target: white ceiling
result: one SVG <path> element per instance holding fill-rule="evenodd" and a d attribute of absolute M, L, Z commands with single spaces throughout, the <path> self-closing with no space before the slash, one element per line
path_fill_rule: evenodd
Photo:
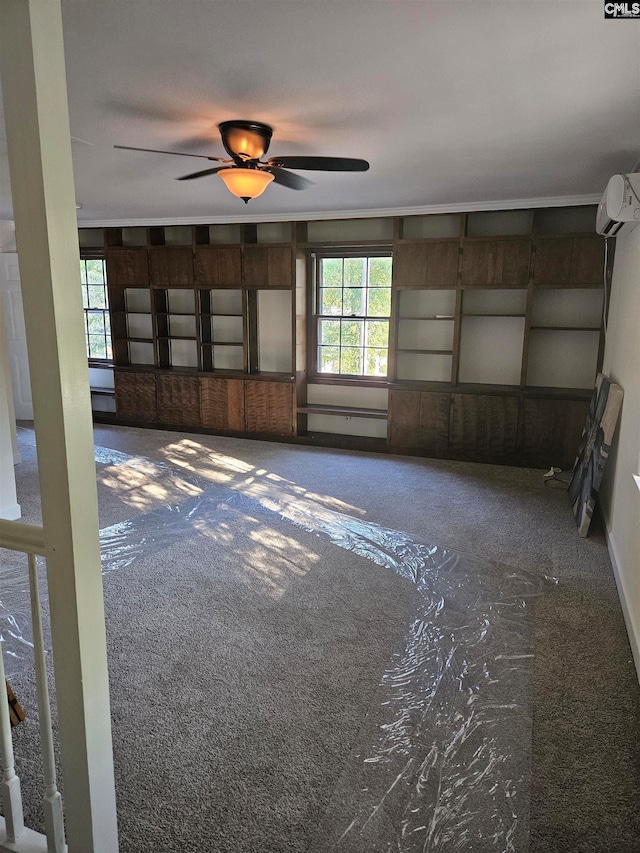
<path fill-rule="evenodd" d="M 602 0 L 472 0 L 62 0 L 76 191 L 80 224 L 222 221 L 326 216 L 342 212 L 398 212 L 527 204 L 528 200 L 591 201 L 600 196 L 610 174 L 630 169 L 640 153 L 640 21 L 604 21 Z M 203 160 L 115 150 L 117 144 L 223 155 L 216 124 L 231 118 L 259 120 L 275 128 L 269 155 L 301 154 L 364 157 L 372 165 L 367 173 L 303 172 L 316 186 L 299 193 L 273 184 L 246 208 L 215 176 L 182 183 L 174 178 L 207 166 Z M 0 218 L 11 217 L 6 181 L 1 185 Z"/>

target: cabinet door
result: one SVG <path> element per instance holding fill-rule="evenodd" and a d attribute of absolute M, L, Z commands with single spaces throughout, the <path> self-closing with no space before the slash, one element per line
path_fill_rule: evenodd
<path fill-rule="evenodd" d="M 114 379 L 117 417 L 124 420 L 131 420 L 143 423 L 155 423 L 157 419 L 156 384 L 155 374 L 149 372 L 143 373 L 114 370 Z"/>
<path fill-rule="evenodd" d="M 188 247 L 167 247 L 162 246 L 149 248 L 149 276 L 152 287 L 169 289 L 193 286 L 193 250 Z"/>
<path fill-rule="evenodd" d="M 149 274 L 147 249 L 143 247 L 130 249 L 118 248 L 108 249 L 106 253 L 106 267 L 108 284 L 114 286 L 149 286 Z"/>
<path fill-rule="evenodd" d="M 292 435 L 294 431 L 294 388 L 292 384 L 286 383 L 253 380 L 245 380 L 245 396 L 246 428 L 248 432 L 260 432 L 284 435 Z"/>
<path fill-rule="evenodd" d="M 421 449 L 435 453 L 446 453 L 448 445 L 450 394 L 446 392 L 424 392 L 413 390 L 391 389 L 389 397 L 389 441 L 392 446 Z"/>
<path fill-rule="evenodd" d="M 483 457 L 484 461 L 501 464 L 514 464 L 517 460 L 517 448 L 519 405 L 519 398 L 504 396 L 486 396 L 486 403 Z"/>
<path fill-rule="evenodd" d="M 392 446 L 401 447 L 421 447 L 420 434 L 420 391 L 391 389 L 389 395 L 389 411 L 388 415 L 389 435 L 389 441 Z"/>
<path fill-rule="evenodd" d="M 425 450 L 440 454 L 446 453 L 448 448 L 451 395 L 445 392 L 420 392 L 420 421 L 419 425 L 421 441 L 421 445 Z"/>
<path fill-rule="evenodd" d="M 495 276 L 496 258 L 496 241 L 463 241 L 461 281 L 463 286 L 484 286 L 493 284 Z"/>
<path fill-rule="evenodd" d="M 552 466 L 568 470 L 572 469 L 577 452 L 589 405 L 587 401 L 581 401 L 536 398 L 523 400 L 520 445 L 520 461 L 525 465 L 547 469 Z"/>
<path fill-rule="evenodd" d="M 486 397 L 467 394 L 453 394 L 452 399 L 450 429 L 449 434 L 449 452 L 459 458 L 477 461 L 483 459 L 485 432 Z"/>
<path fill-rule="evenodd" d="M 591 236 L 574 238 L 571 263 L 570 282 L 572 286 L 602 286 L 604 274 L 604 238 L 595 235 Z"/>
<path fill-rule="evenodd" d="M 195 281 L 196 287 L 219 288 L 239 288 L 242 283 L 242 258 L 240 246 L 216 247 L 197 246 L 195 252 L 195 262 L 194 267 Z"/>
<path fill-rule="evenodd" d="M 426 246 L 422 244 L 400 244 L 396 249 L 393 261 L 392 275 L 393 279 L 393 286 L 397 288 L 424 288 L 426 279 L 425 264 Z"/>
<path fill-rule="evenodd" d="M 564 238 L 538 238 L 536 242 L 536 248 L 533 279 L 535 285 L 542 286 L 560 286 L 567 285 L 570 280 L 573 246 L 573 238 Z"/>
<path fill-rule="evenodd" d="M 449 451 L 459 457 L 472 460 L 504 464 L 511 464 L 516 460 L 519 402 L 517 397 L 484 395 L 464 395 L 454 394 L 451 412 Z"/>
<path fill-rule="evenodd" d="M 439 289 L 456 287 L 457 283 L 459 252 L 459 241 L 438 241 L 421 244 L 402 244 L 398 246 L 394 257 L 393 280 L 395 287 L 408 288 L 413 287 Z"/>
<path fill-rule="evenodd" d="M 290 247 L 245 246 L 243 250 L 243 261 L 244 283 L 247 288 L 266 288 L 270 287 L 291 288 L 293 283 L 292 266 L 292 252 Z"/>
<path fill-rule="evenodd" d="M 521 240 L 502 240 L 496 241 L 496 256 L 494 284 L 506 287 L 527 287 L 529 278 L 532 244 L 531 240 L 525 239 Z"/>
<path fill-rule="evenodd" d="M 244 381 L 239 379 L 200 378 L 201 423 L 203 427 L 218 430 L 230 430 L 242 432 L 245 430 L 245 414 Z"/>
<path fill-rule="evenodd" d="M 200 408 L 199 379 L 193 376 L 158 374 L 157 379 L 157 396 L 158 418 L 159 423 L 188 427 L 195 427 L 201 425 Z"/>

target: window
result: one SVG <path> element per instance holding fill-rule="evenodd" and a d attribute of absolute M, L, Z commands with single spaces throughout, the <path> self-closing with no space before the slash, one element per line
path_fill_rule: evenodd
<path fill-rule="evenodd" d="M 81 259 L 80 263 L 81 281 L 84 311 L 85 315 L 85 332 L 88 358 L 91 360 L 112 361 L 112 354 L 110 320 L 106 279 L 105 259 L 99 258 L 93 259 Z"/>
<path fill-rule="evenodd" d="M 386 378 L 388 369 L 389 322 L 391 306 L 391 283 L 392 255 L 361 255 L 355 256 L 316 256 L 315 325 L 317 348 L 317 374 Z"/>

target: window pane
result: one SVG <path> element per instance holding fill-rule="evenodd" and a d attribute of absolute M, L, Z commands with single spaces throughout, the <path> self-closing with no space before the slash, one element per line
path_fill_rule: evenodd
<path fill-rule="evenodd" d="M 323 345 L 332 344 L 339 345 L 340 341 L 340 320 L 320 320 L 319 337 L 318 344 Z"/>
<path fill-rule="evenodd" d="M 367 321 L 366 326 L 366 337 L 365 344 L 369 347 L 375 347 L 386 348 L 388 345 L 388 323 L 384 321 Z"/>
<path fill-rule="evenodd" d="M 354 289 L 345 289 L 343 293 L 343 314 L 347 316 L 352 315 L 357 315 L 361 316 L 365 314 L 365 296 L 366 292 L 363 288 Z"/>
<path fill-rule="evenodd" d="M 338 315 L 342 314 L 342 288 L 321 288 L 320 309 L 320 313 L 324 315 L 329 315 L 333 314 Z"/>
<path fill-rule="evenodd" d="M 353 347 L 343 347 L 341 351 L 340 366 L 340 372 L 344 374 L 355 375 L 362 375 L 363 371 L 363 356 L 362 349 Z"/>
<path fill-rule="evenodd" d="M 365 375 L 370 376 L 387 376 L 387 349 L 373 349 L 369 348 L 365 350 Z"/>
<path fill-rule="evenodd" d="M 342 287 L 342 258 L 324 258 L 321 263 L 321 280 L 324 287 Z"/>
<path fill-rule="evenodd" d="M 368 291 L 368 305 L 367 314 L 370 316 L 390 316 L 391 308 L 391 290 L 386 288 L 373 288 Z"/>
<path fill-rule="evenodd" d="M 98 334 L 96 333 L 104 334 L 104 317 L 102 312 L 94 311 L 88 311 L 87 313 L 89 334 Z"/>
<path fill-rule="evenodd" d="M 382 257 L 378 258 L 369 258 L 369 287 L 391 287 L 391 281 L 392 261 L 391 257 Z"/>
<path fill-rule="evenodd" d="M 103 359 L 107 358 L 106 347 L 104 336 L 90 335 L 88 336 L 89 344 L 89 353 L 90 357 Z"/>
<path fill-rule="evenodd" d="M 107 307 L 106 300 L 105 289 L 103 285 L 89 285 L 88 289 L 89 295 L 89 307 L 94 308 L 99 308 L 103 309 Z"/>
<path fill-rule="evenodd" d="M 87 287 L 83 285 L 81 289 L 82 289 L 82 293 L 83 305 L 84 308 L 88 308 L 89 306 L 88 291 Z"/>
<path fill-rule="evenodd" d="M 87 278 L 87 282 L 90 284 L 104 283 L 103 260 L 86 260 Z"/>
<path fill-rule="evenodd" d="M 85 262 L 81 260 L 80 263 L 80 271 L 81 281 L 82 285 L 87 283 Z"/>
<path fill-rule="evenodd" d="M 320 346 L 318 349 L 319 353 L 318 362 L 318 366 L 319 372 L 326 373 L 340 373 L 340 348 L 337 346 Z"/>
<path fill-rule="evenodd" d="M 344 258 L 344 287 L 347 288 L 355 287 L 359 288 L 363 287 L 366 283 L 364 279 L 363 272 L 366 267 L 366 259 L 360 258 Z"/>
<path fill-rule="evenodd" d="M 361 346 L 363 343 L 363 321 L 343 320 L 342 323 L 342 329 L 341 342 L 342 346 Z"/>

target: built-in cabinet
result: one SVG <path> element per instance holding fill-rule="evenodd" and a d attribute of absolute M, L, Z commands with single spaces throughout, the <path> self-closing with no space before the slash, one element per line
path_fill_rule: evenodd
<path fill-rule="evenodd" d="M 120 422 L 256 435 L 270 435 L 419 454 L 507 464 L 571 467 L 602 352 L 603 280 L 603 240 L 593 233 L 594 207 L 334 221 L 92 230 L 94 244 L 99 233 L 107 263 L 115 371 L 115 419 Z M 332 379 L 307 374 L 306 342 L 313 252 L 330 247 L 348 250 L 384 249 L 393 253 L 390 366 L 387 380 Z"/>

